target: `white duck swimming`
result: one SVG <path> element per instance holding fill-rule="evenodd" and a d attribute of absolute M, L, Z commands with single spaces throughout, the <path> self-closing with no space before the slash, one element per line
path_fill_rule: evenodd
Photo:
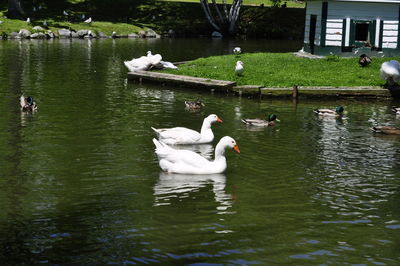
<path fill-rule="evenodd" d="M 211 124 L 215 122 L 223 122 L 217 115 L 212 114 L 204 119 L 201 129 L 200 133 L 194 130 L 182 127 L 167 128 L 161 129 L 152 128 L 158 136 L 159 140 L 166 144 L 170 145 L 183 144 L 200 144 L 209 143 L 213 141 L 214 135 L 211 128 Z"/>
<path fill-rule="evenodd" d="M 228 166 L 224 154 L 226 148 L 231 148 L 238 153 L 240 153 L 239 147 L 234 139 L 228 136 L 224 136 L 218 143 L 215 150 L 215 159 L 211 161 L 192 151 L 186 150 L 177 150 L 155 139 L 152 140 L 156 147 L 155 151 L 158 157 L 161 169 L 166 172 L 184 174 L 215 174 L 224 172 Z"/>

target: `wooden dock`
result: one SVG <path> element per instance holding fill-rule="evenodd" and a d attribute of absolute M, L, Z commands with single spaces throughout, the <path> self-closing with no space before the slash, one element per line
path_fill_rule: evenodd
<path fill-rule="evenodd" d="M 236 82 L 231 81 L 217 80 L 180 75 L 149 71 L 136 71 L 132 72 L 128 72 L 128 80 L 137 80 L 140 82 L 146 81 L 183 87 L 204 89 L 213 91 L 228 92 L 232 92 L 237 95 L 241 96 L 265 98 L 284 97 L 293 97 L 293 88 L 262 87 L 262 86 L 253 85 L 235 86 Z M 305 87 L 299 86 L 296 95 L 301 98 L 305 98 L 310 97 L 314 98 L 323 97 L 355 97 L 376 98 L 380 97 L 387 98 L 392 97 L 391 93 L 388 89 L 381 87 L 364 86 L 356 87 L 327 87 L 323 86 L 319 87 Z"/>
<path fill-rule="evenodd" d="M 168 84 L 178 85 L 188 87 L 193 87 L 206 89 L 220 91 L 228 91 L 232 89 L 236 84 L 236 82 L 231 81 L 217 80 L 202 78 L 164 73 L 149 71 L 136 71 L 132 72 L 128 72 L 128 79 L 130 80 L 147 81 Z"/>

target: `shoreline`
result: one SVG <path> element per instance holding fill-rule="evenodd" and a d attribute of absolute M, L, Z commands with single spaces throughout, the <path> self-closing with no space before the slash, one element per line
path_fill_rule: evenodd
<path fill-rule="evenodd" d="M 266 87 L 254 85 L 244 85 L 236 86 L 236 82 L 232 81 L 208 79 L 204 78 L 198 78 L 190 76 L 147 71 L 127 72 L 128 81 L 137 81 L 141 84 L 145 82 L 160 84 L 164 85 L 167 84 L 192 89 L 207 90 L 213 92 L 228 93 L 232 93 L 237 96 L 241 97 L 258 98 L 262 99 L 273 98 L 342 98 L 340 97 L 351 98 L 359 97 L 366 98 L 392 98 L 391 92 L 386 88 L 379 86 L 356 86 L 352 87 L 348 86 L 299 86 L 295 88 L 283 87 Z"/>

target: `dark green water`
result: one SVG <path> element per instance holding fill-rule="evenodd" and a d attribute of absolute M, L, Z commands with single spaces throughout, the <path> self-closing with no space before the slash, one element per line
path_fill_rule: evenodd
<path fill-rule="evenodd" d="M 105 264 L 198 265 L 203 263 L 233 265 L 259 264 L 264 265 L 313 265 L 317 264 L 398 265 L 400 258 L 400 137 L 376 136 L 368 128 L 375 124 L 400 125 L 400 119 L 391 113 L 391 106 L 400 106 L 399 102 L 371 100 L 311 101 L 302 100 L 296 105 L 290 100 L 271 100 L 259 101 L 168 87 L 132 84 L 126 82 L 126 70 L 121 61 L 144 54 L 148 49 L 163 54 L 166 60 L 175 61 L 228 52 L 234 44 L 228 42 L 212 43 L 215 49 L 202 50 L 210 40 L 195 40 L 133 41 L 129 40 L 30 42 L 0 42 L 0 265 L 101 265 Z M 194 148 L 208 155 L 220 137 L 228 135 L 236 139 L 242 154 L 227 152 L 228 168 L 225 174 L 208 176 L 168 175 L 160 171 L 151 139 L 155 136 L 149 127 L 185 126 L 199 130 L 203 118 L 210 113 L 218 114 L 225 123 L 213 126 L 216 142 Z M 241 124 L 240 118 L 257 117 L 274 112 L 282 121 L 277 127 L 252 130 Z M 333 107 L 341 103 L 347 111 L 345 119 L 317 119 L 311 110 L 318 107 Z M 22 92 L 35 97 L 40 108 L 33 114 L 21 114 L 17 101 Z M 202 113 L 185 112 L 183 101 L 201 97 L 206 105 Z M 272 43 L 248 42 L 239 45 L 250 51 L 261 51 Z"/>

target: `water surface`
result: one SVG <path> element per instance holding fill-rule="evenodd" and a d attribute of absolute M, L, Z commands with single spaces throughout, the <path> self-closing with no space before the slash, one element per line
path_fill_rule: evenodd
<path fill-rule="evenodd" d="M 192 40 L 133 41 L 129 40 L 77 41 L 50 41 L 0 42 L 0 251 L 0 265 L 59 264 L 63 265 L 130 264 L 149 264 L 153 265 L 214 263 L 230 265 L 269 264 L 333 264 L 396 265 L 400 258 L 400 162 L 400 137 L 373 135 L 368 128 L 377 124 L 400 125 L 400 120 L 389 109 L 400 104 L 389 100 L 352 100 L 322 101 L 302 100 L 296 104 L 289 100 L 256 100 L 164 86 L 131 84 L 126 81 L 126 70 L 121 61 L 143 54 L 148 50 L 161 53 L 169 61 L 189 60 L 201 56 L 227 53 L 236 43 L 223 42 L 214 50 L 200 50 L 207 42 Z M 219 138 L 228 134 L 237 140 L 242 154 L 227 151 L 228 169 L 224 174 L 195 176 L 166 174 L 160 171 L 151 139 L 155 136 L 150 127 L 184 126 L 199 130 L 204 117 L 211 113 L 218 114 L 225 123 L 213 126 L 216 139 L 212 145 L 202 145 L 191 148 L 209 157 Z M 241 124 L 241 118 L 260 117 L 269 113 L 276 113 L 282 122 L 275 127 L 256 129 Z M 342 104 L 347 112 L 343 119 L 318 119 L 312 112 L 312 108 L 336 106 Z M 39 106 L 38 112 L 31 114 L 20 113 L 17 100 L 22 93 L 34 96 Z M 184 100 L 200 98 L 207 104 L 200 113 L 185 112 Z M 270 44 L 248 42 L 248 51 L 261 51 Z"/>

